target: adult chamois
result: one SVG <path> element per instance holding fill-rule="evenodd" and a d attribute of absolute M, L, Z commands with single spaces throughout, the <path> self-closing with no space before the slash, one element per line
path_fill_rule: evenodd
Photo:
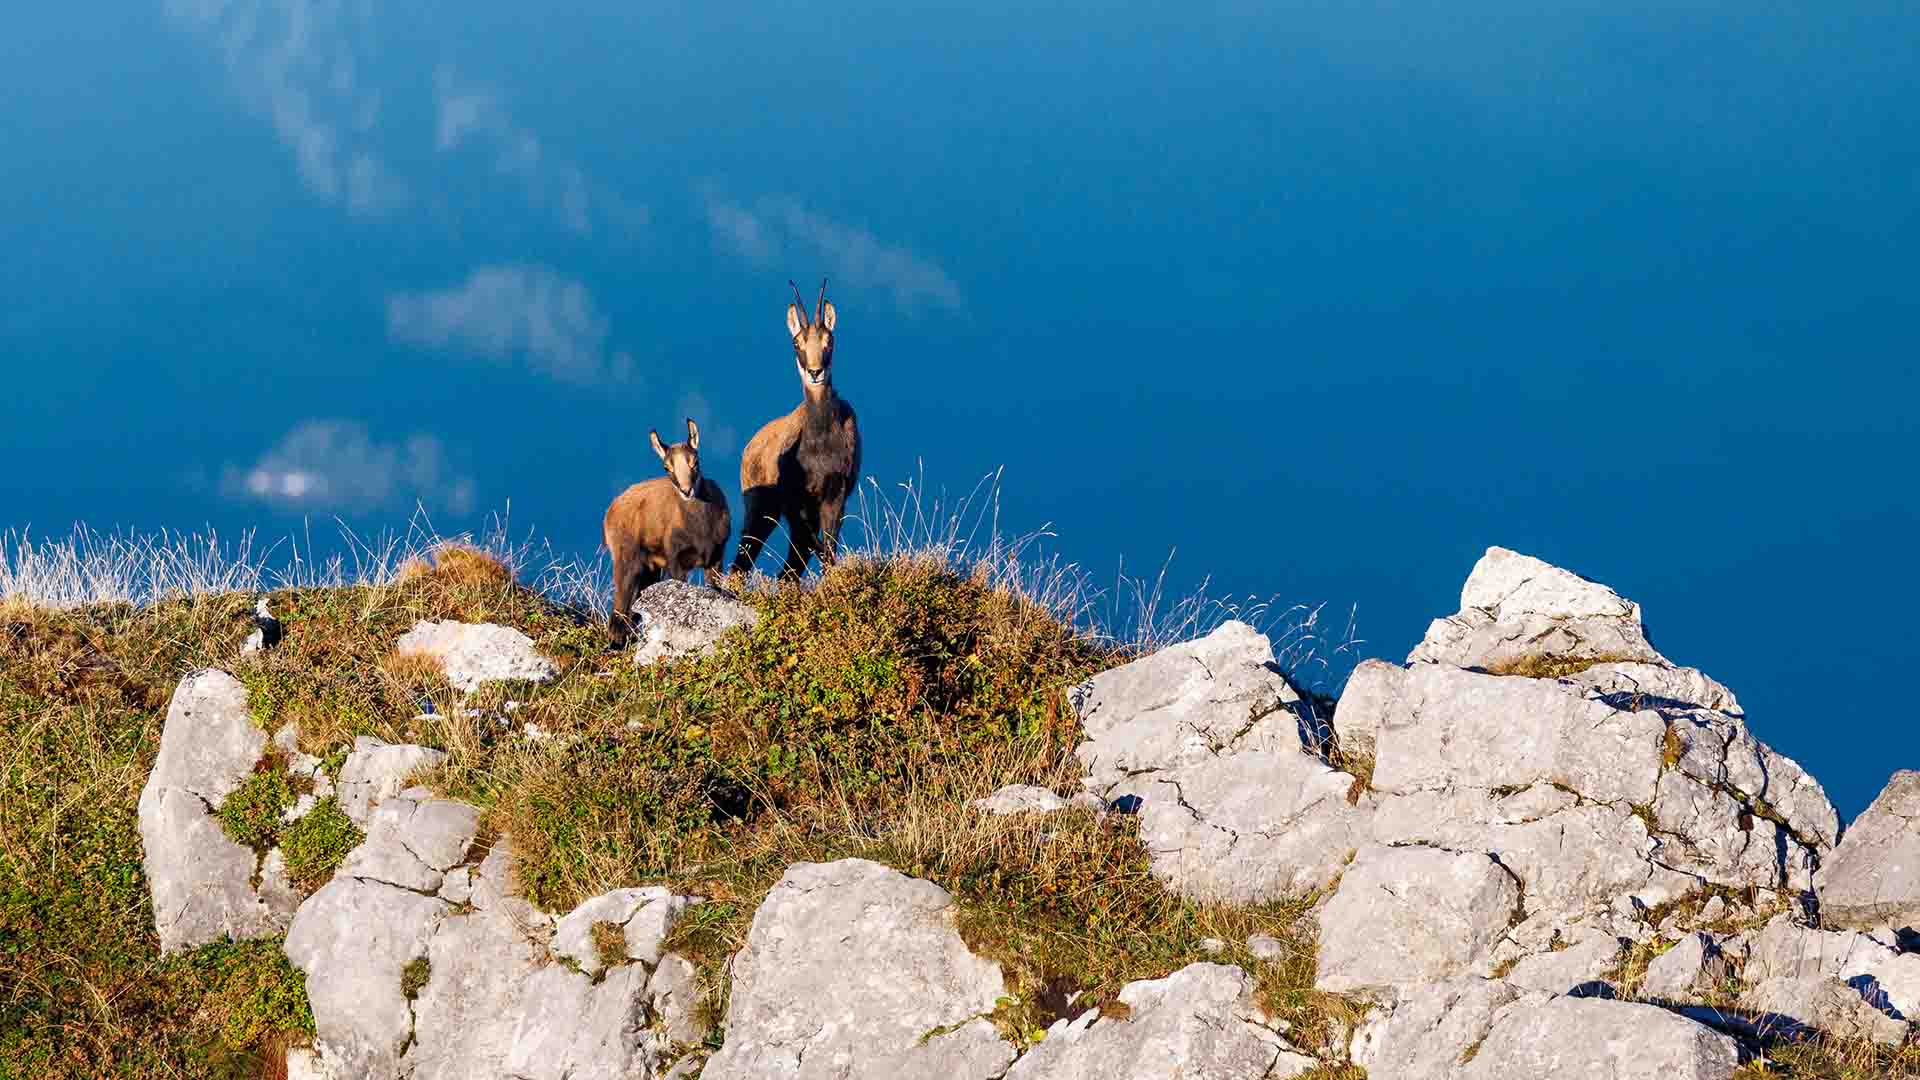
<path fill-rule="evenodd" d="M 861 439 L 853 408 L 833 389 L 832 370 L 836 313 L 823 280 L 814 315 L 810 320 L 797 286 L 786 314 L 804 395 L 799 408 L 764 425 L 745 447 L 740 465 L 745 518 L 733 570 L 750 572 L 774 526 L 784 518 L 790 535 L 790 547 L 782 574 L 798 578 L 816 554 L 825 566 L 836 561 L 846 500 L 857 480 L 861 458 Z"/>
<path fill-rule="evenodd" d="M 696 567 L 711 575 L 719 573 L 732 523 L 726 498 L 720 486 L 700 473 L 699 456 L 699 428 L 689 417 L 686 443 L 664 445 L 656 430 L 650 433 L 651 445 L 665 467 L 666 475 L 633 485 L 613 500 L 603 519 L 603 537 L 613 559 L 614 596 L 609 628 L 613 646 L 624 647 L 631 632 L 632 602 L 642 589 L 667 577 L 684 581 Z"/>

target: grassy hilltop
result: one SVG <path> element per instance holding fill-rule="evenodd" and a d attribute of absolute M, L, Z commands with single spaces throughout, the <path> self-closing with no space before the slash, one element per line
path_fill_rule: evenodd
<path fill-rule="evenodd" d="M 280 589 L 271 601 L 287 632 L 279 648 L 242 657 L 252 591 L 215 591 L 131 602 L 49 606 L 16 598 L 0 603 L 0 1080 L 52 1077 L 274 1077 L 285 1048 L 313 1034 L 302 975 L 284 960 L 278 938 L 159 957 L 135 813 L 175 683 L 190 669 L 216 665 L 240 677 L 263 730 L 298 723 L 300 747 L 336 773 L 357 734 L 438 747 L 450 757 L 420 782 L 484 808 L 482 844 L 512 834 L 518 885 L 530 901 L 556 912 L 613 887 L 660 883 L 707 898 L 677 926 L 669 946 L 696 961 L 705 984 L 710 1043 L 718 1044 L 728 991 L 722 964 L 741 944 L 756 906 L 789 863 L 861 856 L 936 882 L 954 894 L 968 945 L 1004 965 L 1010 992 L 993 1015 L 1003 1035 L 1027 1046 L 1076 999 L 1121 1016 L 1120 986 L 1211 958 L 1253 971 L 1264 1008 L 1293 1023 L 1290 1040 L 1309 1048 L 1360 1018 L 1361 1005 L 1314 990 L 1313 895 L 1248 908 L 1199 904 L 1170 895 L 1153 877 L 1132 817 L 1075 811 L 1005 818 L 972 812 L 966 803 L 1011 782 L 1075 791 L 1077 726 L 1062 689 L 1135 655 L 1150 642 L 1117 643 L 1075 627 L 1078 602 L 1007 560 L 970 562 L 927 551 L 854 557 L 803 586 L 730 581 L 762 617 L 714 655 L 640 668 L 608 651 L 599 615 L 518 582 L 498 558 L 473 548 L 443 545 L 360 583 Z M 459 702 L 435 665 L 393 655 L 393 642 L 419 619 L 488 620 L 522 629 L 560 670 L 547 685 L 497 685 Z M 222 808 L 222 827 L 245 844 L 281 845 L 303 890 L 318 888 L 359 835 L 327 802 L 292 827 L 277 820 L 300 784 L 272 757 Z M 1825 1043 L 1780 1049 L 1772 1070 L 1748 1065 L 1739 1075 L 1861 1080 L 1895 1073 L 1914 1052 Z M 1280 939 L 1281 956 L 1256 960 L 1244 945 L 1253 932 Z M 1356 1067 L 1322 1066 L 1316 1080 L 1357 1080 Z"/>
<path fill-rule="evenodd" d="M 1311 1031 L 1350 1009 L 1311 990 L 1313 948 L 1298 918 L 1312 898 L 1247 910 L 1205 906 L 1174 898 L 1153 879 L 1130 817 L 1073 811 L 1040 820 L 974 814 L 965 803 L 1012 782 L 1074 790 L 1076 723 L 1062 689 L 1136 651 L 1087 636 L 1011 580 L 926 554 L 852 559 L 805 587 L 735 581 L 762 619 L 714 656 L 635 669 L 628 656 L 606 653 L 600 620 L 518 583 L 494 557 L 456 545 L 374 584 L 280 590 L 271 601 L 287 632 L 278 649 L 241 657 L 252 595 L 243 591 L 56 610 L 15 601 L 0 610 L 0 1076 L 263 1076 L 284 1046 L 312 1033 L 302 980 L 271 940 L 158 957 L 135 813 L 175 682 L 194 667 L 219 666 L 241 678 L 262 729 L 298 722 L 301 748 L 337 769 L 357 734 L 436 746 L 451 755 L 424 783 L 485 808 L 484 838 L 512 833 L 524 895 L 555 912 L 608 888 L 660 882 L 708 898 L 677 930 L 672 944 L 703 967 L 716 1041 L 727 994 L 720 963 L 741 944 L 754 908 L 789 863 L 859 855 L 938 882 L 956 895 L 968 943 L 1005 964 L 1013 992 L 995 1017 L 1007 1036 L 1031 1042 L 1077 990 L 1083 1004 L 1108 1002 L 1121 985 L 1207 958 L 1202 939 L 1228 941 L 1225 957 L 1258 972 L 1269 1006 Z M 392 655 L 393 641 L 421 618 L 496 622 L 526 631 L 561 670 L 546 686 L 493 686 L 459 704 L 435 665 Z M 298 791 L 272 759 L 223 807 L 222 825 L 241 842 L 286 847 L 304 888 L 317 888 L 358 836 L 328 805 L 285 829 L 277 813 Z M 1255 962 L 1241 943 L 1257 931 L 1294 943 L 1288 959 Z"/>

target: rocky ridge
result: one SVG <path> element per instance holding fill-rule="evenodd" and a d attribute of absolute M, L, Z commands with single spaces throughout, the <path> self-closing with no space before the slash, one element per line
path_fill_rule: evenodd
<path fill-rule="evenodd" d="M 480 838 L 478 810 L 407 783 L 438 752 L 362 739 L 337 773 L 337 797 L 366 837 L 321 889 L 302 899 L 263 856 L 227 839 L 212 816 L 269 747 L 247 716 L 244 688 L 220 671 L 182 680 L 139 811 L 157 922 L 167 948 L 286 932 L 286 955 L 305 973 L 319 1038 L 290 1057 L 290 1076 L 494 1077 L 1284 1077 L 1346 1062 L 1390 1078 L 1653 1076 L 1722 1080 L 1783 1032 L 1816 1031 L 1889 1043 L 1906 1039 L 1920 999 L 1920 956 L 1904 950 L 1920 901 L 1920 796 L 1905 772 L 1846 833 L 1815 779 L 1754 737 L 1731 690 L 1653 650 L 1636 604 L 1560 568 L 1495 547 L 1471 571 L 1457 614 L 1436 620 L 1404 664 L 1373 660 L 1358 667 L 1328 724 L 1285 679 L 1264 636 L 1238 622 L 1103 673 L 1068 691 L 1084 732 L 1080 793 L 1009 788 L 969 812 L 1048 814 L 1083 806 L 1136 815 L 1157 879 L 1179 895 L 1243 905 L 1317 892 L 1317 989 L 1350 997 L 1365 1019 L 1325 1044 L 1306 1045 L 1261 1008 L 1251 972 L 1202 962 L 1124 988 L 1118 1010 L 1064 1015 L 1029 1049 L 1007 1041 L 990 1020 L 1007 987 L 999 965 L 967 948 L 944 889 L 864 859 L 792 866 L 760 907 L 733 965 L 721 1049 L 706 1058 L 689 962 L 663 947 L 675 920 L 698 900 L 657 888 L 615 889 L 564 913 L 543 913 L 515 895 L 510 837 Z M 482 642 L 470 690 L 493 678 L 538 679 L 552 667 L 497 629 L 424 624 L 415 641 L 447 643 L 444 659 Z M 720 594 L 662 595 L 658 649 L 703 649 L 743 619 Z"/>

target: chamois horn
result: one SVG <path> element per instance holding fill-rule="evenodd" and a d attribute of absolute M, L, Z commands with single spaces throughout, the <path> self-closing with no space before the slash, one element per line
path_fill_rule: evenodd
<path fill-rule="evenodd" d="M 828 279 L 823 277 L 814 315 L 814 321 L 819 322 L 824 314 L 825 295 L 827 287 Z"/>
<path fill-rule="evenodd" d="M 796 283 L 790 278 L 789 283 L 794 293 L 794 306 L 798 310 L 800 322 L 803 327 L 810 325 L 810 322 L 803 298 L 799 292 Z"/>

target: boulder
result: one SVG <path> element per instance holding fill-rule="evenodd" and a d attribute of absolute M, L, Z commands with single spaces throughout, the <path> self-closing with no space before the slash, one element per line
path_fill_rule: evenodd
<path fill-rule="evenodd" d="M 1617 968 L 1631 942 L 1604 932 L 1590 931 L 1576 937 L 1573 943 L 1564 948 L 1538 952 L 1517 962 L 1505 976 L 1506 981 L 1519 989 L 1546 993 L 1551 995 L 1610 996 L 1616 989 L 1604 981 Z"/>
<path fill-rule="evenodd" d="M 1499 670 L 1537 660 L 1643 661 L 1661 665 L 1667 662 L 1646 640 L 1639 607 L 1606 587 L 1539 560 L 1500 547 L 1490 547 L 1472 570 L 1462 590 L 1460 612 L 1434 621 L 1407 659 L 1409 663 L 1434 663 Z"/>
<path fill-rule="evenodd" d="M 245 686 L 224 671 L 205 669 L 188 674 L 176 687 L 162 731 L 159 751 L 137 805 L 143 857 L 162 954 L 167 954 L 230 938 L 237 940 L 273 935 L 286 927 L 292 914 L 292 898 L 279 880 L 261 879 L 266 893 L 251 883 L 262 862 L 259 854 L 229 838 L 213 814 L 251 772 L 267 748 L 267 735 L 252 722 Z"/>
<path fill-rule="evenodd" d="M 851 859 L 825 864 L 802 863 L 790 866 L 754 915 L 745 946 L 733 960 L 733 987 L 726 1020 L 728 1039 L 702 1072 L 703 1080 L 771 1080 L 775 1078 L 978 1080 L 1002 1076 L 1015 1054 L 985 1018 L 1006 990 L 998 965 L 971 954 L 956 932 L 951 898 L 939 887 L 865 860 Z"/>
<path fill-rule="evenodd" d="M 396 642 L 396 652 L 402 656 L 419 655 L 439 660 L 452 687 L 469 694 L 489 682 L 521 681 L 546 682 L 557 673 L 553 663 L 536 652 L 531 638 L 516 629 L 493 624 L 422 620 Z"/>
<path fill-rule="evenodd" d="M 1756 985 L 1773 980 L 1836 979 L 1851 988 L 1853 994 L 1878 1011 L 1905 1021 L 1920 1016 L 1920 955 L 1903 953 L 1863 933 L 1851 931 L 1822 931 L 1799 925 L 1785 914 L 1776 917 L 1746 942 L 1746 959 L 1742 974 L 1747 984 Z"/>
<path fill-rule="evenodd" d="M 1732 967 L 1712 935 L 1700 931 L 1683 935 L 1678 942 L 1649 962 L 1639 988 L 1640 997 L 1664 1002 L 1691 1003 L 1700 1000 L 1700 991 L 1725 982 L 1733 975 Z"/>
<path fill-rule="evenodd" d="M 1595 1076 L 1615 1080 L 1728 1080 L 1739 1063 L 1739 1047 L 1733 1039 L 1694 1021 L 1652 1006 L 1593 998 L 1556 997 L 1545 1001 L 1520 1000 L 1501 1008 L 1479 1049 L 1458 1073 L 1461 1080 L 1508 1080 L 1520 1076 L 1539 1080 L 1589 1080 Z"/>
<path fill-rule="evenodd" d="M 1829 859 L 1821 867 L 1814 880 L 1822 921 L 1830 925 L 1860 929 L 1920 926 L 1920 772 L 1905 770 L 1895 773 L 1881 793 L 1847 831 Z"/>
<path fill-rule="evenodd" d="M 1407 668 L 1379 659 L 1367 659 L 1358 664 L 1350 674 L 1337 702 L 1332 722 L 1336 740 L 1343 753 L 1370 759 L 1375 757 L 1379 725 L 1392 710 L 1405 682 Z"/>
<path fill-rule="evenodd" d="M 1399 1080 L 1451 1080 L 1470 1053 L 1475 1052 L 1490 1029 L 1499 1010 L 1518 999 L 1544 1000 L 1545 995 L 1526 995 L 1507 982 L 1467 976 L 1404 988 L 1396 1007 L 1377 1013 L 1355 1040 L 1352 1059 L 1371 1076 Z"/>
<path fill-rule="evenodd" d="M 1513 920 L 1521 894 L 1513 876 L 1487 855 L 1419 846 L 1393 847 L 1369 846 L 1361 849 L 1328 903 L 1318 913 L 1320 936 L 1315 987 L 1330 992 L 1379 991 L 1445 979 L 1474 969 Z"/>
<path fill-rule="evenodd" d="M 509 841 L 502 837 L 482 860 L 441 871 L 437 896 L 421 880 L 405 885 L 349 873 L 368 864 L 351 862 L 301 907 L 286 941 L 287 955 L 305 974 L 318 1032 L 313 1060 L 327 1064 L 326 1076 L 422 1080 L 481 1078 L 544 1080 L 652 1076 L 673 1040 L 697 1042 L 705 1035 L 694 1016 L 700 995 L 692 967 L 683 958 L 659 955 L 659 943 L 689 899 L 650 889 L 623 890 L 588 900 L 575 910 L 568 934 L 605 916 L 624 923 L 629 961 L 610 969 L 587 971 L 566 966 L 556 920 L 511 894 Z M 467 859 L 473 809 L 413 790 L 386 800 L 374 810 L 376 830 L 361 848 L 390 842 L 417 867 L 436 868 L 456 849 Z"/>
<path fill-rule="evenodd" d="M 366 838 L 341 863 L 335 874 L 370 880 L 430 894 L 440 888 L 449 870 L 461 864 L 478 832 L 480 813 L 477 807 L 459 801 L 435 798 L 424 789 L 415 788 L 380 802 L 366 820 Z"/>
<path fill-rule="evenodd" d="M 1069 695 L 1087 737 L 1075 752 L 1088 770 L 1088 787 L 1103 794 L 1121 780 L 1142 772 L 1198 763 L 1229 749 L 1264 749 L 1280 752 L 1301 749 L 1295 705 L 1301 700 L 1279 671 L 1268 639 L 1243 622 L 1227 621 L 1203 638 L 1165 648 L 1122 666 L 1101 673 L 1072 689 Z"/>
<path fill-rule="evenodd" d="M 1796 1034 L 1817 1031 L 1845 1040 L 1866 1040 L 1886 1045 L 1898 1045 L 1905 1040 L 1909 1024 L 1871 1005 L 1855 985 L 1833 976 L 1768 977 L 1756 983 L 1741 996 L 1741 1005 L 1762 1015 L 1757 1021 L 1763 1030 L 1771 1029 L 1777 1034 Z"/>
<path fill-rule="evenodd" d="M 426 747 L 407 744 L 390 744 L 370 736 L 362 735 L 355 738 L 353 750 L 342 763 L 337 788 L 337 798 L 343 812 L 363 830 L 367 827 L 371 811 L 380 801 L 395 795 L 408 786 L 408 780 L 415 773 L 438 765 L 447 758 L 444 752 Z"/>
<path fill-rule="evenodd" d="M 445 901 L 390 885 L 337 874 L 301 906 L 289 929 L 284 948 L 291 963 L 304 972 L 318 1040 L 352 1077 L 396 1077 L 402 1050 L 414 1031 L 412 1004 L 402 989 L 402 974 L 410 962 L 426 956 L 433 930 L 452 908 Z"/>
<path fill-rule="evenodd" d="M 675 580 L 664 580 L 642 590 L 634 601 L 633 614 L 640 635 L 634 663 L 642 665 L 682 656 L 711 654 L 726 633 L 738 627 L 751 627 L 758 622 L 758 612 L 732 594 L 709 586 L 698 586 Z"/>
<path fill-rule="evenodd" d="M 604 922 L 620 926 L 625 960 L 651 967 L 661 962 L 662 942 L 681 913 L 700 898 L 676 895 L 666 887 L 622 888 L 587 900 L 556 922 L 552 945 L 554 951 L 573 960 L 583 971 L 593 976 L 606 966 L 592 938 L 593 925 Z"/>
<path fill-rule="evenodd" d="M 1293 1076 L 1319 1065 L 1318 1061 L 1291 1048 L 1267 1023 L 1253 999 L 1253 978 L 1236 967 L 1196 962 L 1161 979 L 1128 983 L 1116 997 L 1128 1009 L 1125 1019 L 1105 1019 L 1099 1010 L 1088 1010 L 1076 1018 L 1056 1021 L 1043 1040 L 1006 1071 L 1006 1080 L 1157 1080 L 1168 1077 L 1220 1078 Z"/>
<path fill-rule="evenodd" d="M 1113 788 L 1113 795 L 1140 797 L 1140 837 L 1152 853 L 1152 871 L 1175 892 L 1204 900 L 1243 904 L 1293 895 L 1324 886 L 1339 874 L 1349 858 L 1368 838 L 1368 807 L 1347 801 L 1355 779 L 1298 750 L 1245 750 L 1130 779 Z"/>

